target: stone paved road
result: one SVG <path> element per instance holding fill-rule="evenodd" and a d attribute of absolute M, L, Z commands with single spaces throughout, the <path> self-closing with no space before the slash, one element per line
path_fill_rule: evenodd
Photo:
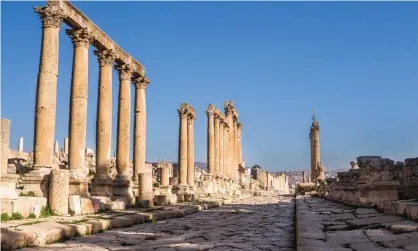
<path fill-rule="evenodd" d="M 90 236 L 77 237 L 62 243 L 55 243 L 43 248 L 27 248 L 21 250 L 84 250 L 88 251 L 115 250 L 243 250 L 255 251 L 260 250 L 279 250 L 286 251 L 295 250 L 294 215 L 294 197 L 272 196 L 258 196 L 248 198 L 226 206 L 203 211 L 182 218 L 170 219 L 153 223 L 136 225 L 128 228 L 116 229 Z"/>
<path fill-rule="evenodd" d="M 296 205 L 297 224 L 296 222 L 298 251 L 392 251 L 411 250 L 418 251 L 418 223 L 403 218 L 398 216 L 388 215 L 378 212 L 374 209 L 362 208 L 356 208 L 314 197 L 302 196 L 297 196 Z"/>

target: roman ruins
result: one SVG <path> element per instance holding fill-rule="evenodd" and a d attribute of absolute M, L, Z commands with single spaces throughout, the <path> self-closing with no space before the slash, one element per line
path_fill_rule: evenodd
<path fill-rule="evenodd" d="M 6 119 L 1 120 L 2 139 L 1 194 L 2 212 L 19 212 L 26 216 L 33 212 L 38 214 L 42 207 L 48 205 L 59 215 L 66 215 L 70 210 L 78 214 L 94 213 L 98 210 L 121 209 L 137 205 L 141 207 L 151 207 L 155 205 L 166 205 L 184 201 L 191 201 L 208 196 L 250 193 L 250 183 L 253 183 L 252 189 L 286 190 L 287 182 L 278 176 L 274 183 L 258 182 L 251 178 L 242 160 L 241 137 L 241 126 L 233 101 L 226 101 L 224 105 L 225 115 L 211 104 L 207 110 L 208 120 L 208 171 L 195 167 L 194 150 L 194 122 L 196 118 L 196 112 L 190 104 L 183 103 L 178 110 L 179 117 L 178 168 L 174 169 L 170 163 L 146 163 L 146 89 L 150 82 L 146 75 L 144 66 L 122 49 L 105 33 L 68 1 L 48 1 L 46 6 L 34 8 L 42 23 L 42 36 L 40 64 L 37 84 L 33 152 L 23 152 L 23 138 L 19 138 L 17 151 L 9 149 L 10 121 Z M 54 138 L 57 100 L 56 96 L 59 46 L 58 35 L 63 22 L 71 28 L 65 31 L 73 45 L 73 56 L 69 118 L 69 137 L 64 139 L 63 149 L 59 149 L 59 142 Z M 96 151 L 86 148 L 86 130 L 88 95 L 88 51 L 90 46 L 95 47 L 94 54 L 97 58 L 99 69 L 99 78 L 96 127 Z M 117 70 L 119 78 L 117 121 L 112 121 L 112 67 Z M 111 129 L 114 122 L 117 126 L 116 144 L 117 148 L 114 158 L 111 155 Z M 129 158 L 130 140 L 133 136 L 133 160 Z M 134 123 L 133 135 L 129 135 L 132 110 Z M 134 85 L 135 93 L 131 96 L 130 85 Z M 130 108 L 133 95 L 134 107 Z M 24 196 L 32 193 L 32 197 Z M 154 187 L 156 181 L 159 185 Z"/>
<path fill-rule="evenodd" d="M 312 118 L 312 123 L 309 135 L 310 140 L 311 160 L 311 179 L 312 181 L 319 180 L 325 180 L 324 169 L 320 160 L 320 153 L 319 132 L 320 128 L 319 127 L 319 123 L 316 119 L 315 110 L 314 110 Z"/>

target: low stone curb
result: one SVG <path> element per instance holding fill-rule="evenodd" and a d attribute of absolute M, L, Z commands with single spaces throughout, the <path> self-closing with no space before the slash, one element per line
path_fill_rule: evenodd
<path fill-rule="evenodd" d="M 61 240 L 65 240 L 76 236 L 89 235 L 106 231 L 111 229 L 127 227 L 138 224 L 159 220 L 173 218 L 183 217 L 187 215 L 211 208 L 221 206 L 225 204 L 229 204 L 232 200 L 223 200 L 221 201 L 208 202 L 197 205 L 187 205 L 181 208 L 167 211 L 162 211 L 156 210 L 152 212 L 138 212 L 128 211 L 117 216 L 107 218 L 99 216 L 95 218 L 75 224 L 70 224 L 54 222 L 44 222 L 31 225 L 20 225 L 17 230 L 12 230 L 4 228 L 1 229 L 1 250 L 9 250 L 27 247 L 38 247 L 53 243 Z M 243 199 L 251 196 L 241 196 L 237 200 Z"/>

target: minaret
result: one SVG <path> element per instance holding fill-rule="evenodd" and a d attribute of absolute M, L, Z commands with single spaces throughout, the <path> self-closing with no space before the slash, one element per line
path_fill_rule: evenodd
<path fill-rule="evenodd" d="M 320 154 L 319 133 L 319 123 L 316 119 L 315 109 L 313 109 L 312 123 L 309 136 L 310 136 L 311 159 L 311 181 L 313 182 L 319 178 L 324 177 L 323 172 L 324 172 L 322 166 L 320 162 Z"/>

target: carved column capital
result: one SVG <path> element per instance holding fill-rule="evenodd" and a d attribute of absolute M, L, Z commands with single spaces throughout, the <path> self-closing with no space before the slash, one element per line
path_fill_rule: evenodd
<path fill-rule="evenodd" d="M 216 113 L 212 110 L 207 110 L 206 113 L 208 117 L 213 117 L 215 114 Z"/>
<path fill-rule="evenodd" d="M 97 56 L 98 62 L 100 66 L 112 66 L 112 65 L 114 61 L 117 57 L 117 55 L 115 51 L 111 49 L 108 49 L 104 50 L 95 50 L 93 51 L 96 56 Z"/>
<path fill-rule="evenodd" d="M 61 24 L 61 23 L 66 16 L 64 12 L 59 6 L 52 5 L 45 5 L 47 6 L 39 7 L 34 7 L 35 11 L 40 17 L 42 21 L 43 25 L 43 27 L 52 27 L 59 28 Z"/>
<path fill-rule="evenodd" d="M 150 82 L 149 78 L 145 76 L 143 77 L 136 76 L 132 78 L 133 82 L 134 85 L 136 89 L 146 89 L 146 88 Z"/>
<path fill-rule="evenodd" d="M 193 114 L 189 114 L 187 115 L 188 123 L 189 124 L 193 124 L 194 120 L 195 120 L 195 116 L 191 115 Z"/>
<path fill-rule="evenodd" d="M 93 42 L 94 38 L 90 32 L 85 28 L 81 28 L 83 29 L 67 29 L 66 32 L 68 36 L 69 36 L 73 43 L 74 47 L 89 47 L 89 45 Z"/>
<path fill-rule="evenodd" d="M 121 65 L 116 65 L 115 68 L 118 71 L 120 80 L 131 80 L 132 74 L 134 71 L 134 69 L 132 65 L 128 64 L 119 64 Z"/>
<path fill-rule="evenodd" d="M 188 113 L 183 110 L 179 109 L 177 110 L 180 118 L 183 119 L 187 119 Z"/>

